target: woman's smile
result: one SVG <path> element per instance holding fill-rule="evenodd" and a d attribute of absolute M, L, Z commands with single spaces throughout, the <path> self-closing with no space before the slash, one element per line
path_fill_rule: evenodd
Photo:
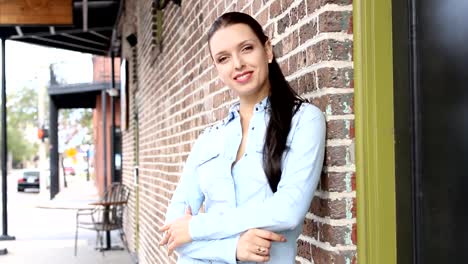
<path fill-rule="evenodd" d="M 237 83 L 241 84 L 245 84 L 249 82 L 253 74 L 253 71 L 246 71 L 235 75 L 234 79 Z"/>

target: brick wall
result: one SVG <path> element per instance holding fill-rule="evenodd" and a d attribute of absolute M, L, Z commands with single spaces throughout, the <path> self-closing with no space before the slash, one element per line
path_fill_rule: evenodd
<path fill-rule="evenodd" d="M 92 57 L 93 67 L 93 82 L 111 82 L 112 78 L 112 68 L 111 59 L 108 57 L 98 56 L 94 56 Z M 118 83 L 120 80 L 120 71 L 118 67 L 119 64 L 120 66 L 120 59 L 115 57 L 114 62 L 115 68 L 114 75 L 115 81 Z"/>
<path fill-rule="evenodd" d="M 292 86 L 304 97 L 309 99 L 326 114 L 328 124 L 326 157 L 325 166 L 320 185 L 306 218 L 303 232 L 298 242 L 297 263 L 356 263 L 356 240 L 354 138 L 352 28 L 352 0 L 242 0 L 232 1 L 214 0 L 206 1 L 184 0 L 181 7 L 170 3 L 164 11 L 163 51 L 156 56 L 152 48 L 151 19 L 151 0 L 127 1 L 121 24 L 123 42 L 123 56 L 129 60 L 136 54 L 137 60 L 130 63 L 130 69 L 136 69 L 138 80 L 130 80 L 130 120 L 138 113 L 138 133 L 134 122 L 130 121 L 129 130 L 123 131 L 123 162 L 124 182 L 133 187 L 132 169 L 135 164 L 136 144 L 138 140 L 138 163 L 140 170 L 139 193 L 139 212 L 136 218 L 136 199 L 133 191 L 126 221 L 126 231 L 132 250 L 136 251 L 136 219 L 139 218 L 139 239 L 138 256 L 141 263 L 175 263 L 175 258 L 168 258 L 164 250 L 156 246 L 161 237 L 157 230 L 163 221 L 165 210 L 178 181 L 184 162 L 194 141 L 202 129 L 211 123 L 224 117 L 228 107 L 236 98 L 218 79 L 209 55 L 205 37 L 206 32 L 214 19 L 226 11 L 243 11 L 256 17 L 272 40 L 276 57 Z M 124 38 L 131 33 L 138 34 L 138 45 L 132 49 Z"/>
<path fill-rule="evenodd" d="M 137 199 L 137 194 L 140 189 L 136 187 L 134 177 L 134 170 L 138 163 L 138 126 L 138 115 L 139 111 L 136 104 L 138 88 L 138 81 L 132 73 L 135 68 L 136 71 L 138 67 L 133 62 L 134 55 L 137 55 L 137 47 L 131 47 L 125 38 L 131 34 L 136 34 L 137 21 L 137 3 L 141 1 L 125 1 L 125 7 L 120 22 L 120 32 L 122 36 L 122 55 L 121 60 L 125 59 L 128 69 L 126 77 L 128 87 L 126 96 L 128 99 L 127 111 L 128 115 L 128 124 L 122 127 L 122 182 L 129 187 L 131 191 L 124 221 L 125 231 L 128 245 L 131 252 L 136 253 L 138 248 L 137 233 L 137 225 L 139 214 Z"/>
<path fill-rule="evenodd" d="M 111 98 L 106 92 L 106 148 L 107 166 L 106 170 L 107 174 L 104 176 L 104 151 L 102 151 L 104 142 L 103 140 L 102 95 L 98 94 L 96 98 L 96 106 L 93 111 L 93 135 L 95 139 L 95 146 L 96 152 L 94 157 L 96 184 L 96 186 L 100 195 L 104 195 L 104 177 L 108 177 L 106 182 L 111 183 L 111 166 L 110 162 L 111 156 L 111 124 L 112 120 L 111 115 L 111 106 L 110 104 Z M 112 79 L 112 61 L 110 57 L 96 56 L 92 56 L 93 68 L 93 83 L 106 83 L 110 86 Z M 115 100 L 115 126 L 120 127 L 120 101 L 118 97 Z M 120 82 L 120 71 L 118 65 L 120 65 L 120 58 L 115 58 L 114 61 L 115 67 L 114 76 L 117 87 Z"/>

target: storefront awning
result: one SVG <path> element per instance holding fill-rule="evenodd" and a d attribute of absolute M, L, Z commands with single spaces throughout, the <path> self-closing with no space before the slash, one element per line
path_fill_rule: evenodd
<path fill-rule="evenodd" d="M 98 55 L 109 55 L 112 50 L 115 54 L 118 57 L 119 47 L 119 38 L 116 34 L 116 27 L 121 10 L 122 0 L 72 0 L 72 7 L 73 23 L 70 25 L 0 25 L 0 37 L 23 42 L 87 53 Z"/>

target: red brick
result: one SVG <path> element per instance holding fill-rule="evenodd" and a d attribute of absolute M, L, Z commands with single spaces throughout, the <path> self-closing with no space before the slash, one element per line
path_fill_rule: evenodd
<path fill-rule="evenodd" d="M 307 0 L 307 12 L 308 14 L 312 14 L 319 8 L 326 5 L 327 4 L 334 4 L 342 6 L 349 5 L 353 4 L 352 3 L 352 0 Z"/>
<path fill-rule="evenodd" d="M 351 212 L 347 212 L 346 207 L 347 209 L 347 203 L 346 199 L 352 199 L 350 198 L 336 199 L 332 200 L 328 199 L 322 199 L 315 196 L 310 207 L 310 212 L 320 217 L 329 217 L 332 219 L 344 219 L 347 217 L 347 213 L 352 213 L 353 217 L 355 217 L 355 209 L 354 211 L 355 206 L 351 206 Z"/>
<path fill-rule="evenodd" d="M 351 260 L 355 258 L 357 253 L 353 250 L 345 251 L 340 251 L 339 253 L 333 252 L 328 251 L 318 247 L 312 245 L 311 247 L 314 264 L 331 264 L 329 263 L 338 264 L 342 264 L 351 263 Z"/>
<path fill-rule="evenodd" d="M 252 7 L 252 8 L 254 11 L 254 13 L 256 13 L 260 10 L 263 5 L 263 1 L 261 0 L 253 0 Z M 267 10 L 268 13 L 268 9 L 264 9 Z"/>
<path fill-rule="evenodd" d="M 268 9 L 264 9 L 258 16 L 257 18 L 256 18 L 258 22 L 262 25 L 265 25 L 267 23 L 268 19 Z M 268 34 L 267 35 L 268 37 Z"/>
<path fill-rule="evenodd" d="M 290 17 L 287 13 L 285 16 L 280 19 L 277 23 L 277 30 L 278 34 L 281 34 L 285 32 L 286 28 L 290 26 L 291 24 Z"/>
<path fill-rule="evenodd" d="M 277 57 L 275 58 L 279 58 L 283 56 L 283 44 L 281 40 L 280 42 L 276 43 L 273 47 L 273 51 L 275 56 Z"/>
<path fill-rule="evenodd" d="M 286 76 L 290 74 L 288 62 L 287 60 L 280 62 L 279 64 L 282 71 L 285 76 Z"/>
<path fill-rule="evenodd" d="M 318 226 L 316 222 L 310 219 L 306 218 L 307 219 L 304 219 L 303 231 L 302 232 L 305 236 L 313 238 L 317 240 L 318 240 L 318 235 L 319 231 Z"/>
<path fill-rule="evenodd" d="M 354 72 L 352 68 L 340 68 L 338 69 L 334 68 L 321 68 L 317 70 L 319 83 L 319 87 L 340 88 L 354 88 Z"/>
<path fill-rule="evenodd" d="M 352 15 L 352 11 L 327 11 L 320 14 L 318 20 L 320 21 L 319 28 L 319 32 L 349 32 L 351 27 Z"/>
<path fill-rule="evenodd" d="M 237 7 L 238 5 L 241 9 L 243 7 L 247 4 L 247 0 L 237 0 Z"/>
<path fill-rule="evenodd" d="M 344 192 L 350 190 L 355 190 L 355 174 L 350 172 L 330 172 L 326 173 L 322 173 L 321 178 L 320 185 L 320 189 L 324 191 L 333 192 Z"/>
<path fill-rule="evenodd" d="M 290 85 L 292 89 L 296 91 L 296 93 L 301 94 L 298 82 L 298 79 L 294 79 L 294 80 L 289 81 L 289 85 Z"/>
<path fill-rule="evenodd" d="M 323 61 L 337 60 L 340 61 L 351 61 L 352 59 L 353 45 L 352 41 L 348 40 L 344 41 L 340 41 L 331 39 L 327 39 L 316 44 L 312 46 L 307 49 L 307 56 L 309 64 L 313 63 L 317 63 Z"/>
<path fill-rule="evenodd" d="M 301 240 L 297 240 L 297 255 L 309 260 L 313 257 L 312 256 L 311 245 L 306 241 Z"/>
<path fill-rule="evenodd" d="M 313 38 L 318 33 L 316 20 L 315 19 L 300 27 L 302 28 L 299 29 L 300 44 L 304 44 L 307 41 Z"/>
<path fill-rule="evenodd" d="M 301 76 L 297 79 L 298 83 L 298 93 L 301 95 L 307 92 L 311 92 L 315 90 L 316 90 L 316 77 L 315 72 L 312 72 L 308 73 L 304 74 L 306 75 Z"/>
<path fill-rule="evenodd" d="M 307 14 L 312 15 L 315 11 L 317 9 L 321 6 L 321 1 L 323 0 L 307 0 Z"/>
<path fill-rule="evenodd" d="M 312 99 L 312 103 L 318 107 L 324 112 L 328 115 L 345 115 L 354 113 L 353 109 L 354 107 L 353 101 L 355 96 L 351 93 L 345 94 L 331 94 L 325 95 L 321 97 L 316 97 Z"/>
<path fill-rule="evenodd" d="M 334 4 L 342 6 L 349 5 L 350 5 L 354 2 L 351 0 L 320 0 L 322 5 L 329 4 Z"/>
<path fill-rule="evenodd" d="M 305 2 L 303 1 L 297 6 L 293 8 L 292 9 L 290 13 L 291 21 L 291 25 L 295 24 L 300 20 L 305 17 L 306 13 L 306 11 Z"/>
<path fill-rule="evenodd" d="M 269 24 L 264 30 L 265 34 L 267 35 L 270 40 L 273 39 L 274 32 L 275 28 L 274 24 Z"/>
<path fill-rule="evenodd" d="M 319 229 L 319 233 L 320 241 L 325 243 L 326 242 L 330 243 L 331 246 L 344 245 L 353 245 L 348 243 L 353 241 L 351 240 L 347 241 L 347 237 L 352 237 L 353 229 L 353 225 L 339 226 L 335 226 L 323 223 L 319 223 L 318 227 Z"/>
<path fill-rule="evenodd" d="M 327 122 L 327 139 L 350 139 L 354 138 L 354 133 L 353 135 L 354 127 L 354 121 L 352 120 L 331 120 Z"/>
<path fill-rule="evenodd" d="M 270 19 L 275 19 L 281 12 L 281 0 L 276 0 L 272 2 L 269 8 L 270 9 L 269 14 L 270 12 Z"/>
<path fill-rule="evenodd" d="M 349 165 L 350 161 L 350 156 L 351 156 L 349 147 L 345 146 L 328 146 L 330 147 L 326 147 L 325 160 L 325 165 L 328 166 L 342 166 Z"/>
<path fill-rule="evenodd" d="M 298 31 L 294 31 L 294 32 L 290 34 L 282 41 L 283 43 L 283 49 L 282 54 L 286 54 L 298 47 L 299 43 L 299 36 Z"/>
<path fill-rule="evenodd" d="M 281 0 L 282 12 L 286 11 L 292 4 L 295 1 L 293 0 Z"/>

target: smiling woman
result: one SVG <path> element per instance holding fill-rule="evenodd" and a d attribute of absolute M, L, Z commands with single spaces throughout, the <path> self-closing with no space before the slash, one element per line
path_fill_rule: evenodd
<path fill-rule="evenodd" d="M 238 95 L 239 99 L 230 109 L 227 117 L 219 123 L 208 129 L 198 138 L 187 160 L 182 176 L 166 213 L 166 223 L 161 229 L 166 234 L 159 245 L 167 245 L 169 255 L 175 250 L 180 254 L 178 263 L 235 263 L 242 260 L 246 263 L 263 262 L 282 264 L 294 264 L 297 251 L 296 241 L 301 232 L 303 222 L 318 183 L 323 162 L 325 139 L 325 120 L 321 111 L 298 96 L 286 80 L 273 54 L 271 43 L 256 20 L 244 13 L 232 12 L 224 14 L 214 22 L 208 33 L 208 42 L 211 56 L 219 77 L 226 85 Z M 198 213 L 203 202 L 205 206 L 205 213 Z"/>
<path fill-rule="evenodd" d="M 237 24 L 220 29 L 212 37 L 210 41 L 210 48 L 213 59 L 220 78 L 225 84 L 236 92 L 241 99 L 249 100 L 256 103 L 269 94 L 270 86 L 268 78 L 268 64 L 272 61 L 273 55 L 270 41 L 263 43 L 256 37 L 254 32 L 246 24 Z M 230 42 L 222 41 L 229 38 Z"/>

